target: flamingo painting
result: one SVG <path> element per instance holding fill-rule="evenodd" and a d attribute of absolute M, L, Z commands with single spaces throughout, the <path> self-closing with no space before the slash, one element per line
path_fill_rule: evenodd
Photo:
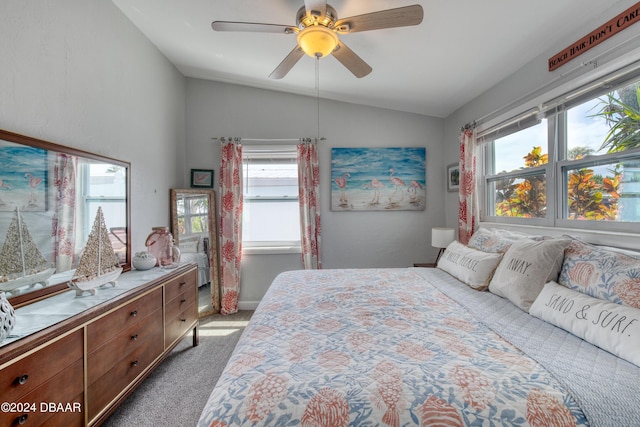
<path fill-rule="evenodd" d="M 392 175 L 396 174 L 395 173 L 395 169 L 390 167 L 389 172 L 389 180 L 395 188 L 394 192 L 389 198 L 389 203 L 388 208 L 392 208 L 397 207 L 400 202 L 404 199 L 404 187 L 406 187 L 406 183 L 401 179 Z M 396 201 L 394 199 L 398 191 L 400 188 L 400 200 Z"/>
<path fill-rule="evenodd" d="M 412 180 L 409 185 L 407 192 L 409 193 L 410 199 L 410 203 L 415 204 L 419 204 L 420 202 L 419 198 L 418 197 L 418 191 L 423 189 L 423 186 L 418 181 L 414 180 Z"/>
<path fill-rule="evenodd" d="M 35 191 L 39 185 L 42 181 L 42 179 L 38 177 L 36 177 L 32 174 L 30 173 L 26 173 L 24 177 L 29 179 L 29 186 L 31 190 L 31 196 L 29 200 L 29 205 L 32 205 L 36 203 L 36 198 Z"/>
<path fill-rule="evenodd" d="M 372 148 L 352 147 L 338 148 L 334 146 L 331 150 L 331 210 L 336 211 L 383 211 L 424 210 L 426 206 L 425 182 L 426 172 L 426 147 L 381 147 Z"/>
<path fill-rule="evenodd" d="M 0 188 L 6 190 L 10 190 L 12 189 L 12 185 L 4 180 L 0 179 Z"/>
<path fill-rule="evenodd" d="M 348 201 L 346 195 L 347 178 L 349 178 L 352 176 L 348 173 L 344 173 L 343 175 L 334 179 L 334 181 L 338 186 L 341 191 L 340 199 L 339 200 L 339 205 L 343 207 L 349 206 L 348 205 Z"/>
<path fill-rule="evenodd" d="M 363 184 L 362 188 L 365 189 L 373 189 L 374 191 L 374 195 L 371 201 L 370 200 L 370 205 L 378 205 L 379 203 L 380 191 L 381 188 L 385 188 L 385 186 L 382 182 L 375 178 L 370 181 L 370 182 Z"/>

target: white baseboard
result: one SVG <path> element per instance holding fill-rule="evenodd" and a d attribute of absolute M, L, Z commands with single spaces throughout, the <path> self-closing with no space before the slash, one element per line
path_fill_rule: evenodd
<path fill-rule="evenodd" d="M 257 307 L 260 301 L 239 301 L 238 304 L 238 309 L 241 310 L 255 310 Z"/>

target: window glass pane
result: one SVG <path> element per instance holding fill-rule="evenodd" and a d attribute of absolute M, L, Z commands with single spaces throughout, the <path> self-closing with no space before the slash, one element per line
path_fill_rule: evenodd
<path fill-rule="evenodd" d="M 500 179 L 494 180 L 489 183 L 489 189 L 490 193 L 493 197 L 493 215 L 497 216 L 510 217 L 543 218 L 546 216 L 546 175 L 543 173 L 519 178 Z"/>
<path fill-rule="evenodd" d="M 610 129 L 605 118 L 597 114 L 602 107 L 602 100 L 594 99 L 567 110 L 567 159 L 572 160 L 579 159 L 589 155 L 605 154 L 608 151 L 602 146 Z"/>
<path fill-rule="evenodd" d="M 493 145 L 493 169 L 492 173 L 508 172 L 524 168 L 540 166 L 548 162 L 547 149 L 548 145 L 547 140 L 547 120 L 543 119 L 540 123 L 504 137 L 494 140 Z"/>
<path fill-rule="evenodd" d="M 627 160 L 614 163 L 579 168 L 565 169 L 565 174 L 567 185 L 565 196 L 566 200 L 566 219 L 582 220 L 631 221 L 640 221 L 640 158 L 632 160 Z"/>
<path fill-rule="evenodd" d="M 602 154 L 623 151 L 628 149 L 640 147 L 640 110 L 639 103 L 640 87 L 638 83 L 634 83 L 579 105 L 568 110 L 567 117 L 568 159 L 575 159 L 590 154 Z"/>
<path fill-rule="evenodd" d="M 299 212 L 299 205 L 297 200 L 245 200 L 243 208 L 243 241 L 258 242 L 275 242 L 279 241 L 290 242 L 300 242 Z"/>
<path fill-rule="evenodd" d="M 300 241 L 298 190 L 298 171 L 295 147 L 291 147 L 286 150 L 281 147 L 271 153 L 262 145 L 258 150 L 243 152 L 243 189 L 244 193 L 243 214 L 243 242 L 276 244 L 282 242 L 288 244 Z"/>
<path fill-rule="evenodd" d="M 245 182 L 244 189 L 245 197 L 298 197 L 297 163 L 295 159 L 287 159 L 278 161 L 275 159 L 270 162 L 251 160 L 246 160 L 244 168 L 244 176 Z"/>

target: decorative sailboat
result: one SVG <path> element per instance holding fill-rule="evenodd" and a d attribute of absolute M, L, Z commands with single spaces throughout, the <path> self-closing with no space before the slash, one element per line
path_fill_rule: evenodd
<path fill-rule="evenodd" d="M 21 292 L 17 289 L 27 286 L 31 288 L 38 284 L 46 287 L 48 278 L 55 272 L 55 268 L 49 267 L 46 260 L 36 245 L 18 209 L 15 207 L 13 218 L 9 226 L 4 244 L 0 253 L 0 291 L 5 291 L 12 295 Z"/>
<path fill-rule="evenodd" d="M 79 264 L 71 280 L 68 284 L 71 288 L 76 290 L 76 296 L 81 296 L 86 290 L 95 296 L 98 287 L 109 284 L 115 287 L 118 278 L 122 271 L 119 260 L 114 251 L 110 240 L 101 207 L 99 206 L 94 223 L 85 248 L 80 260 Z"/>

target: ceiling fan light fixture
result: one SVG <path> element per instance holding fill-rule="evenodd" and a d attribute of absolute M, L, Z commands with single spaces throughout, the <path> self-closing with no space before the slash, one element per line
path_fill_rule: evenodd
<path fill-rule="evenodd" d="M 299 45 L 306 54 L 312 57 L 323 57 L 328 55 L 335 49 L 338 44 L 338 36 L 330 29 L 320 25 L 315 25 L 304 29 L 298 34 L 297 39 Z"/>

